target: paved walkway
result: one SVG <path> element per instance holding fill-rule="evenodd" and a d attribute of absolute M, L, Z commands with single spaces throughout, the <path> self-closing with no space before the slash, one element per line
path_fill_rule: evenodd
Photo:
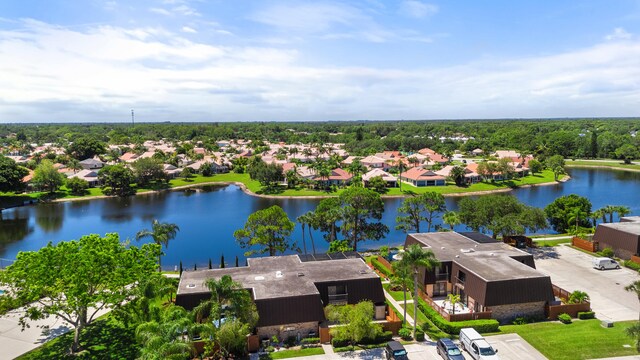
<path fill-rule="evenodd" d="M 397 314 L 402 315 L 403 313 L 403 309 L 401 305 L 404 301 L 397 301 L 385 290 L 384 289 L 384 294 L 386 299 L 392 304 L 395 309 Z M 407 313 L 406 317 L 406 321 L 409 326 L 413 327 L 414 323 L 414 319 Z M 409 308 L 408 311 L 412 311 L 409 309 L 413 309 L 413 307 L 409 307 L 410 302 L 408 300 L 407 303 L 407 307 Z"/>

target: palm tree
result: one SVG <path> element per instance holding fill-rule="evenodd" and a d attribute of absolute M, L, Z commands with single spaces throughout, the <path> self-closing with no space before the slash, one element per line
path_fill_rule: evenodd
<path fill-rule="evenodd" d="M 599 209 L 592 212 L 591 217 L 593 219 L 593 223 L 595 227 L 596 226 L 599 219 L 602 219 L 602 223 L 606 223 L 606 215 L 603 210 L 604 209 Z"/>
<path fill-rule="evenodd" d="M 352 163 L 347 166 L 346 170 L 350 173 L 355 177 L 359 176 L 360 175 L 366 171 L 366 167 L 360 163 L 360 158 L 355 158 L 352 162 Z"/>
<path fill-rule="evenodd" d="M 632 283 L 626 286 L 625 289 L 627 291 L 631 292 L 635 292 L 638 299 L 640 302 L 640 280 L 637 280 Z M 639 316 L 639 321 L 640 319 L 640 314 Z"/>
<path fill-rule="evenodd" d="M 227 313 L 231 312 L 234 317 L 254 327 L 257 320 L 257 313 L 248 292 L 243 289 L 242 285 L 237 282 L 233 281 L 229 275 L 224 275 L 218 281 L 214 278 L 209 279 L 204 283 L 211 290 L 211 298 L 202 302 L 197 306 L 193 310 L 196 322 L 202 323 L 206 320 L 213 320 L 214 325 L 218 328 L 222 325 L 222 319 Z"/>
<path fill-rule="evenodd" d="M 451 169 L 449 177 L 453 180 L 457 186 L 461 186 L 464 184 L 466 171 L 464 167 L 460 166 L 455 166 Z"/>
<path fill-rule="evenodd" d="M 407 291 L 412 285 L 412 276 L 410 268 L 405 264 L 401 262 L 394 262 L 392 265 L 394 272 L 390 280 L 390 286 L 397 287 L 401 287 L 403 291 L 404 300 L 403 315 L 403 327 L 406 323 Z M 416 299 L 413 300 L 416 301 Z"/>
<path fill-rule="evenodd" d="M 461 222 L 460 218 L 457 212 L 453 211 L 447 211 L 443 216 L 443 222 L 448 225 L 449 225 L 451 230 L 453 230 L 455 226 L 460 224 Z"/>
<path fill-rule="evenodd" d="M 147 322 L 138 325 L 135 332 L 136 339 L 141 345 L 141 355 L 139 359 L 147 360 L 156 359 L 183 359 L 194 355 L 194 348 L 189 337 L 184 336 L 185 329 L 191 335 L 202 333 L 206 331 L 203 325 L 197 325 L 192 322 L 188 313 L 183 307 L 171 306 L 164 311 L 160 320 Z"/>
<path fill-rule="evenodd" d="M 568 301 L 569 303 L 574 304 L 587 302 L 590 300 L 589 295 L 585 292 L 577 290 L 570 294 Z"/>
<path fill-rule="evenodd" d="M 418 277 L 420 268 L 425 268 L 428 272 L 440 264 L 431 250 L 425 250 L 417 244 L 411 244 L 405 251 L 401 261 L 410 269 L 413 274 L 414 298 L 414 318 L 417 313 L 418 285 Z M 414 339 L 416 335 L 417 319 L 414 319 L 413 335 Z"/>
<path fill-rule="evenodd" d="M 169 223 L 161 223 L 155 218 L 152 223 L 152 230 L 143 229 L 136 234 L 136 241 L 147 237 L 151 237 L 155 243 L 168 248 L 169 242 L 175 238 L 180 228 L 175 224 Z M 159 270 L 161 273 L 161 254 L 158 257 L 158 264 Z"/>
<path fill-rule="evenodd" d="M 459 294 L 448 293 L 446 301 L 444 302 L 450 304 L 452 309 L 452 314 L 455 314 L 455 309 L 457 304 L 461 302 L 461 298 Z"/>
<path fill-rule="evenodd" d="M 580 220 L 585 218 L 587 217 L 587 213 L 580 208 L 578 207 L 577 207 L 570 210 L 568 221 L 569 225 L 575 221 L 575 233 L 577 236 L 578 232 L 579 224 Z"/>
<path fill-rule="evenodd" d="M 617 212 L 619 219 L 627 215 L 631 212 L 631 209 L 629 207 L 620 205 L 621 206 L 615 206 L 615 212 Z"/>
<path fill-rule="evenodd" d="M 302 237 L 304 253 L 305 255 L 307 254 L 307 250 L 305 238 L 305 228 L 307 224 L 307 214 L 304 214 L 296 218 L 296 221 L 301 224 L 302 230 Z"/>

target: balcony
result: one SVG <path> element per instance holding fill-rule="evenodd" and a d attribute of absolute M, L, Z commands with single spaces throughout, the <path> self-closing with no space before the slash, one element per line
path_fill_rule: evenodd
<path fill-rule="evenodd" d="M 447 273 L 442 273 L 440 274 L 436 274 L 435 276 L 435 280 L 438 281 L 448 281 L 449 279 L 449 274 Z"/>
<path fill-rule="evenodd" d="M 328 295 L 329 303 L 330 304 L 346 304 L 348 299 L 348 294 L 339 294 L 331 295 L 332 294 Z"/>

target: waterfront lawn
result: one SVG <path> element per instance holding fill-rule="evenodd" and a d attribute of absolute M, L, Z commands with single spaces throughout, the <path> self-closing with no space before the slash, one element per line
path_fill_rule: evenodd
<path fill-rule="evenodd" d="M 571 243 L 571 239 L 569 238 L 565 238 L 567 239 L 546 240 L 534 241 L 534 245 L 535 244 L 539 247 L 550 247 L 560 245 L 560 244 Z"/>
<path fill-rule="evenodd" d="M 625 329 L 634 323 L 634 321 L 618 322 L 611 328 L 603 328 L 597 318 L 592 320 L 579 320 L 567 325 L 557 322 L 549 322 L 520 325 L 508 325 L 500 327 L 502 333 L 516 333 L 549 359 L 565 360 L 603 358 L 617 356 L 638 355 L 633 340 L 625 334 Z M 630 347 L 623 347 L 623 345 L 630 345 Z"/>
<path fill-rule="evenodd" d="M 404 295 L 403 291 L 396 291 L 390 290 L 390 284 L 386 283 L 388 284 L 383 284 L 383 288 L 390 294 L 393 299 L 397 301 L 402 302 L 404 301 Z M 407 300 L 411 300 L 412 299 L 411 290 L 407 290 Z"/>
<path fill-rule="evenodd" d="M 607 167 L 616 168 L 624 170 L 628 169 L 635 170 L 640 170 L 640 165 L 634 164 L 625 164 L 624 162 L 617 160 L 604 161 L 584 160 L 568 160 L 564 163 L 569 167 Z"/>
<path fill-rule="evenodd" d="M 302 357 L 316 355 L 321 355 L 325 354 L 325 353 L 322 347 L 314 347 L 310 348 L 300 349 L 285 350 L 274 352 L 263 355 L 260 356 L 260 360 L 269 360 L 293 358 L 298 357 Z"/>

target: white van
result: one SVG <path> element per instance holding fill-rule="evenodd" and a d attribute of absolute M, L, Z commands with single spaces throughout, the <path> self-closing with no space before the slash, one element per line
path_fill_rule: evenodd
<path fill-rule="evenodd" d="M 497 349 L 494 350 L 490 344 L 473 328 L 464 328 L 460 330 L 459 337 L 463 350 L 466 350 L 474 360 L 500 360 L 496 353 L 497 353 Z"/>
<path fill-rule="evenodd" d="M 593 268 L 601 270 L 610 269 L 620 269 L 620 266 L 616 261 L 606 257 L 599 257 L 592 260 L 592 264 Z"/>

